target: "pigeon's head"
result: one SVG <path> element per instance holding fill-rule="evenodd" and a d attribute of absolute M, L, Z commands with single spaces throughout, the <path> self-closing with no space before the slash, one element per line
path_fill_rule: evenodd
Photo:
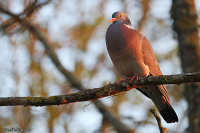
<path fill-rule="evenodd" d="M 113 23 L 118 22 L 125 23 L 123 24 L 131 25 L 131 23 L 128 17 L 125 13 L 121 12 L 114 12 L 112 15 L 112 19 L 108 22 L 113 22 Z"/>

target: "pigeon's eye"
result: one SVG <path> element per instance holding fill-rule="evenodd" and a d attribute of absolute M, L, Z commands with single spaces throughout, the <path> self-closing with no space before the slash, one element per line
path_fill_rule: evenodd
<path fill-rule="evenodd" d="M 121 17 L 121 15 L 118 16 Z"/>

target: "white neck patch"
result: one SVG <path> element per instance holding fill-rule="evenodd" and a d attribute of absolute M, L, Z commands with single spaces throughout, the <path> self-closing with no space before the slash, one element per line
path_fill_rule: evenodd
<path fill-rule="evenodd" d="M 134 29 L 132 25 L 131 25 L 123 24 L 130 29 Z"/>

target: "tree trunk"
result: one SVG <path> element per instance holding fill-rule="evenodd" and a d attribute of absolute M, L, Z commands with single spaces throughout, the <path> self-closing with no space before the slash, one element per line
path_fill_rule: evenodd
<path fill-rule="evenodd" d="M 179 44 L 179 52 L 181 60 L 182 68 L 184 73 L 192 72 L 196 72 L 200 71 L 200 47 L 198 33 L 198 25 L 197 21 L 198 19 L 196 11 L 195 6 L 194 0 L 172 0 L 173 2 L 171 10 L 171 16 L 174 21 L 173 24 L 173 28 L 177 35 L 178 40 Z M 186 131 L 186 132 L 193 133 L 200 133 L 200 83 L 193 83 L 189 84 L 185 84 L 185 88 L 184 95 L 188 103 L 188 114 L 189 126 Z"/>

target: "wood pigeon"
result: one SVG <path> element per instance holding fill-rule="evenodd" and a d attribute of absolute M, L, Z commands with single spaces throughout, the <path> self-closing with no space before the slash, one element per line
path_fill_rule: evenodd
<path fill-rule="evenodd" d="M 116 12 L 112 14 L 112 19 L 109 21 L 113 23 L 108 27 L 106 34 L 106 41 L 107 49 L 114 66 L 121 77 L 124 79 L 133 77 L 132 79 L 138 76 L 144 76 L 142 77 L 151 76 L 162 75 L 159 65 L 150 43 L 145 36 L 140 33 L 135 29 L 133 27 L 128 17 L 125 13 L 121 12 Z M 165 85 L 150 85 L 147 87 L 135 88 L 153 101 L 162 116 L 167 123 L 171 123 L 178 122 L 178 118 L 175 112 L 170 103 L 168 92 Z"/>

